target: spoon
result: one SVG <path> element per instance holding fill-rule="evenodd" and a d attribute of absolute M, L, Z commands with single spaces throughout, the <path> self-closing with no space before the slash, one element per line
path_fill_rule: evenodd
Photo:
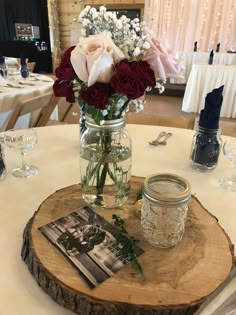
<path fill-rule="evenodd" d="M 165 133 L 164 138 L 161 142 L 159 136 L 158 138 L 154 140 L 149 142 L 150 145 L 155 145 L 153 146 L 161 145 L 165 145 L 167 144 L 167 140 L 172 136 L 172 133 L 168 132 L 170 133 Z"/>

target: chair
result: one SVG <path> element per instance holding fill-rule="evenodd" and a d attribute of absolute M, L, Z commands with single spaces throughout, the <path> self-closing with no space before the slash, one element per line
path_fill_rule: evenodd
<path fill-rule="evenodd" d="M 52 92 L 48 92 L 46 93 L 18 103 L 11 115 L 5 130 L 13 129 L 19 117 L 23 116 L 23 115 L 39 111 L 36 115 L 36 117 L 34 120 L 32 127 L 37 127 L 44 126 L 48 124 L 49 124 L 50 118 L 50 117 L 56 106 L 58 101 L 58 97 L 55 97 Z"/>
<path fill-rule="evenodd" d="M 126 116 L 126 123 L 129 124 L 153 125 L 161 126 L 165 126 L 177 128 L 193 129 L 195 118 L 193 117 L 176 117 L 161 115 L 150 114 L 150 113 L 146 114 L 141 112 L 139 113 L 128 112 Z"/>

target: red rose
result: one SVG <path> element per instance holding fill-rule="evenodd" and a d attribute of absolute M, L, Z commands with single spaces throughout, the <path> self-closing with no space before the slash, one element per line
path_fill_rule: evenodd
<path fill-rule="evenodd" d="M 60 65 L 56 68 L 55 73 L 57 78 L 63 80 L 72 80 L 76 78 L 76 74 L 75 74 L 74 70 L 70 61 L 71 52 L 75 47 L 76 46 L 72 46 L 65 51 L 62 56 L 61 59 Z"/>
<path fill-rule="evenodd" d="M 75 101 L 75 98 L 73 88 L 71 83 L 67 81 L 63 81 L 59 79 L 58 79 L 54 82 L 53 87 L 55 97 L 56 96 L 62 97 L 66 97 L 66 101 L 72 103 L 76 102 Z"/>
<path fill-rule="evenodd" d="M 153 70 L 151 69 L 149 64 L 145 61 L 141 61 L 141 60 L 137 62 L 131 62 L 131 66 L 132 70 L 136 72 L 137 74 L 141 79 L 146 88 L 149 87 L 155 87 L 156 83 L 155 75 Z"/>
<path fill-rule="evenodd" d="M 114 76 L 112 78 L 110 83 L 112 88 L 119 93 L 122 94 L 126 95 L 129 99 L 136 99 L 140 97 L 145 93 L 146 87 L 143 82 L 141 77 L 140 76 L 136 71 L 132 69 L 132 62 L 128 62 L 128 60 L 122 60 L 121 62 L 116 65 L 116 72 Z"/>
<path fill-rule="evenodd" d="M 91 106 L 92 106 L 97 109 L 104 109 L 109 103 L 109 99 L 113 92 L 110 85 L 106 83 L 104 83 L 96 82 L 85 90 L 80 93 L 80 96 L 84 102 Z"/>

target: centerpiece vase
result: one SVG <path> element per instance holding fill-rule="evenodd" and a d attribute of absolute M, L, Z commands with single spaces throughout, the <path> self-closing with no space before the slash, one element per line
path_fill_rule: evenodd
<path fill-rule="evenodd" d="M 86 129 L 82 135 L 80 141 L 80 171 L 82 191 L 82 197 L 89 205 L 105 208 L 113 208 L 122 206 L 128 198 L 130 190 L 131 178 L 132 152 L 132 146 L 131 139 L 125 127 L 125 118 L 123 118 L 112 120 L 107 120 L 101 125 L 96 124 L 94 120 L 89 116 L 86 116 Z"/>

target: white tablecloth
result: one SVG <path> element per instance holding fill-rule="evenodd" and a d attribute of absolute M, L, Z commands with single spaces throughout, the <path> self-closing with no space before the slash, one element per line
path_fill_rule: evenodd
<path fill-rule="evenodd" d="M 4 130 L 8 121 L 12 111 L 19 101 L 23 101 L 39 95 L 43 93 L 52 91 L 53 79 L 44 75 L 32 74 L 27 80 L 23 80 L 19 75 L 15 75 L 10 79 L 5 80 L 1 78 L 0 83 L 0 131 Z M 24 128 L 29 126 L 30 120 L 30 115 L 23 115 L 18 121 L 15 128 Z M 58 119 L 58 114 L 57 109 L 53 112 L 52 119 Z M 17 86 L 13 87 L 7 86 L 7 84 Z"/>
<path fill-rule="evenodd" d="M 236 118 L 236 66 L 210 65 L 193 65 L 192 70 L 187 83 L 184 95 L 182 106 L 182 110 L 186 112 L 195 112 L 200 113 L 200 110 L 204 108 L 206 95 L 214 89 L 224 85 L 223 98 L 222 106 L 220 116 L 228 118 Z"/>
<path fill-rule="evenodd" d="M 22 234 L 26 224 L 43 201 L 51 194 L 64 187 L 80 182 L 79 169 L 79 125 L 62 125 L 38 128 L 38 137 L 39 141 L 35 148 L 26 156 L 27 162 L 39 167 L 39 173 L 36 177 L 22 179 L 13 177 L 10 172 L 20 161 L 20 155 L 6 147 L 6 158 L 8 170 L 7 178 L 0 183 L 1 204 L 0 211 L 0 220 L 1 224 L 0 235 L 0 246 L 1 250 L 0 269 L 0 315 L 6 315 L 71 315 L 74 314 L 56 304 L 38 285 L 21 259 L 20 255 L 22 244 Z M 236 217 L 235 207 L 236 201 L 236 193 L 224 190 L 219 187 L 218 180 L 231 171 L 233 166 L 221 153 L 218 166 L 212 172 L 199 172 L 191 168 L 189 161 L 190 149 L 194 131 L 190 130 L 153 126 L 134 125 L 128 125 L 127 127 L 133 142 L 133 158 L 132 175 L 143 176 L 161 172 L 171 172 L 184 177 L 191 183 L 192 191 L 200 201 L 204 207 L 219 219 L 219 223 L 231 239 L 232 243 L 236 244 L 236 231 L 235 227 Z M 148 141 L 155 138 L 161 130 L 174 133 L 166 146 L 160 146 L 156 147 L 148 145 Z M 230 138 L 224 136 L 223 140 Z"/>
<path fill-rule="evenodd" d="M 187 82 L 193 65 L 196 64 L 208 64 L 209 56 L 210 52 L 190 52 L 180 51 L 182 52 L 177 52 L 177 53 L 176 57 L 181 60 L 182 60 L 185 66 L 185 69 L 183 73 L 185 80 L 177 80 L 171 79 L 171 83 L 182 83 L 182 84 Z M 214 52 L 214 55 L 213 64 L 232 65 L 236 65 L 236 53 L 218 53 Z"/>

